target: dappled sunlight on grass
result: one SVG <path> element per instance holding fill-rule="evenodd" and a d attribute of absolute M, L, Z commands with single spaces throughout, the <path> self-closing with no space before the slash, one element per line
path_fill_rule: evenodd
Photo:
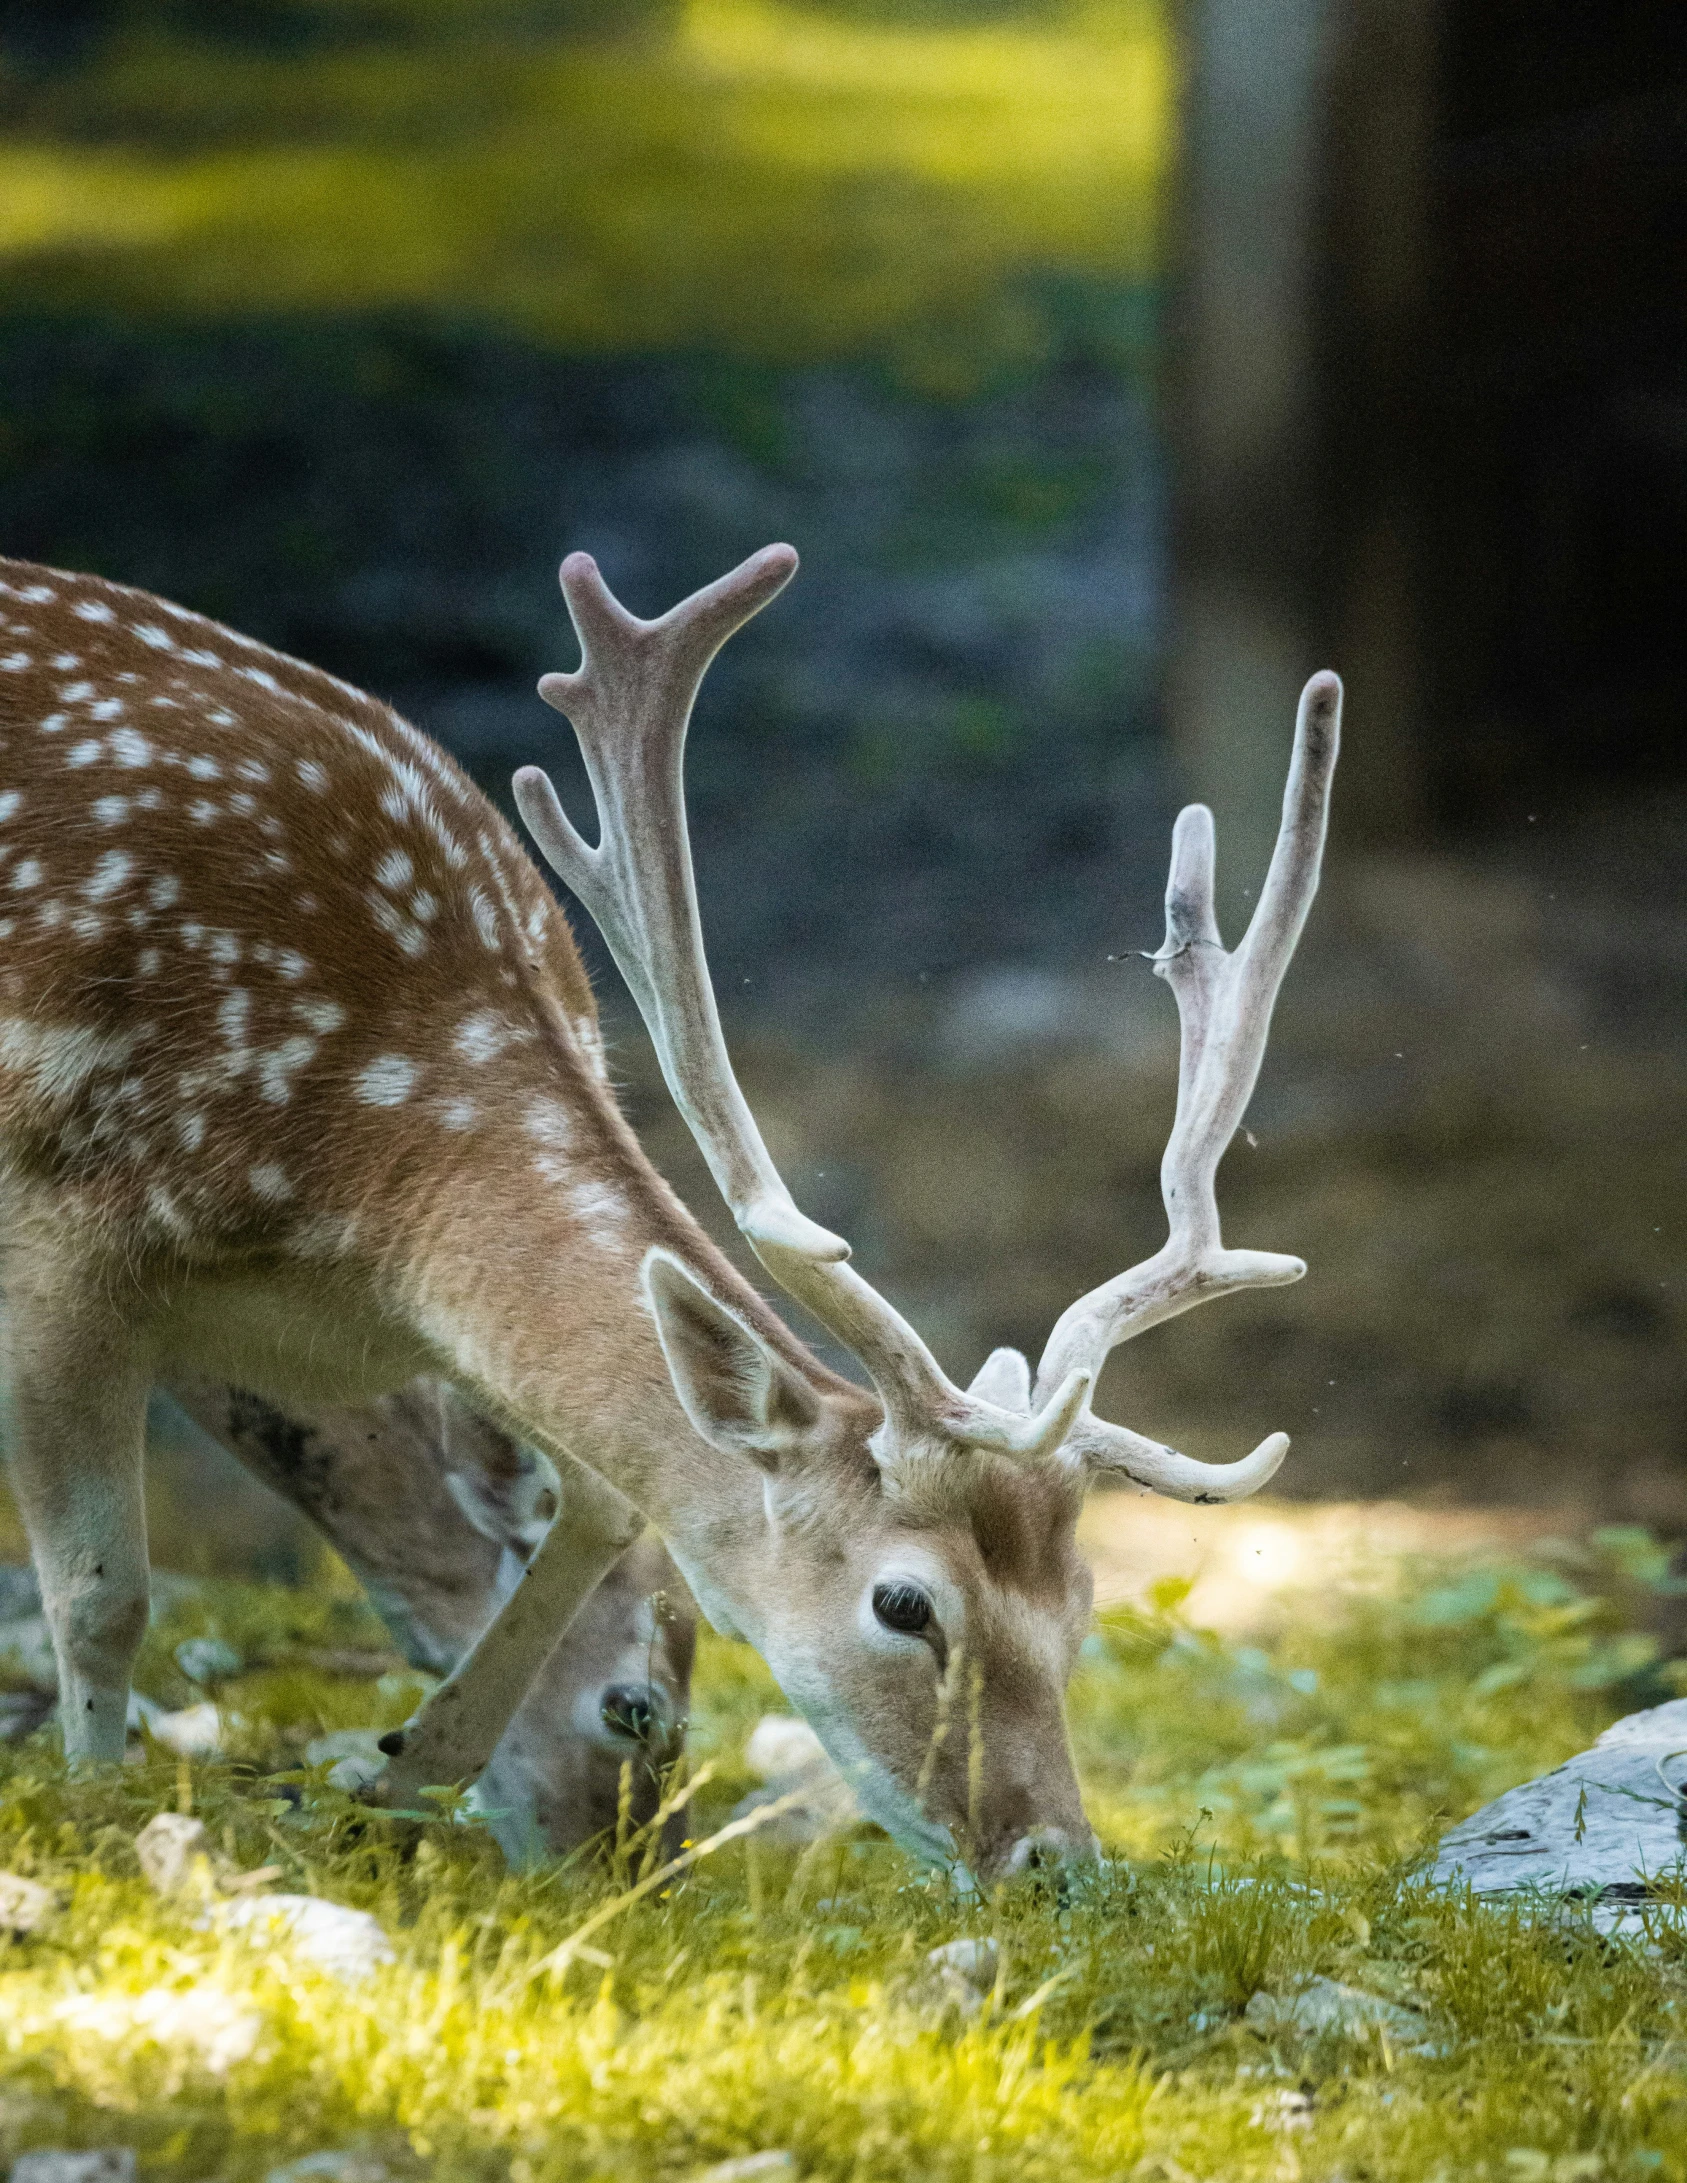
<path fill-rule="evenodd" d="M 1663 1575 L 1657 1552 L 1629 1532 L 1541 1555 L 1405 1561 L 1251 1641 L 1194 1627 L 1179 1578 L 1102 1617 L 1073 1686 L 1072 1721 L 1093 1809 L 1114 1860 L 1056 1883 L 1034 1875 L 980 1900 L 862 1829 L 800 1852 L 751 1837 L 708 1846 L 748 1779 L 742 1746 L 774 1690 L 745 1648 L 708 1638 L 701 1651 L 694 1746 L 713 1774 L 686 1815 L 701 1860 L 586 1932 L 656 1860 L 636 1834 L 595 1857 L 512 1877 L 479 1824 L 458 1806 L 423 1832 L 361 1809 L 296 1760 L 297 1722 L 347 1711 L 344 1678 L 308 1702 L 310 1647 L 378 1648 L 379 1630 L 328 1569 L 316 1589 L 211 1584 L 174 1602 L 151 1636 L 141 1681 L 166 1679 L 183 1635 L 237 1637 L 249 1660 L 291 1661 L 285 1703 L 267 1728 L 261 1675 L 217 1692 L 246 1718 L 250 1766 L 152 1760 L 101 1780 L 67 1783 L 44 1739 L 8 1753 L 0 1779 L 0 1867 L 48 1882 L 60 1908 L 0 1951 L 0 2146 L 129 2143 L 152 2174 L 248 2182 L 293 2155 L 351 2147 L 395 2176 L 674 2179 L 746 2153 L 785 2152 L 792 2174 L 844 2183 L 1171 2183 L 1400 2176 L 1590 2183 L 1601 2177 L 1687 2178 L 1687 1966 L 1678 1940 L 1620 1941 L 1429 1890 L 1414 1856 L 1446 1821 L 1583 1744 L 1612 1716 L 1673 1687 L 1625 1610 Z M 192 1806 L 225 1863 L 376 1915 L 393 1941 L 393 1961 L 345 1984 L 286 1941 L 231 1932 L 206 1893 L 162 1901 L 139 1876 L 133 1837 L 152 1812 Z M 1425 2031 L 1408 2049 L 1385 2024 L 1307 2036 L 1253 2029 L 1246 2004 L 1316 1973 L 1418 2014 Z M 959 1936 L 996 1944 L 974 1987 L 935 1976 L 927 1953 Z M 380 1685 L 364 1683 L 364 1718 L 388 1717 Z"/>
<path fill-rule="evenodd" d="M 0 241 L 15 293 L 45 301 L 212 313 L 405 306 L 486 315 L 574 349 L 701 346 L 781 360 L 839 353 L 884 352 L 924 379 L 962 391 L 978 373 L 1039 350 L 1039 280 L 1140 281 L 1150 270 L 1170 102 L 1169 47 L 1156 10 L 1137 0 L 1112 0 L 1042 20 L 935 28 L 841 22 L 772 0 L 691 0 L 671 32 L 571 43 L 413 42 L 278 57 L 187 45 L 164 28 L 128 33 L 97 66 L 34 95 L 0 151 Z"/>

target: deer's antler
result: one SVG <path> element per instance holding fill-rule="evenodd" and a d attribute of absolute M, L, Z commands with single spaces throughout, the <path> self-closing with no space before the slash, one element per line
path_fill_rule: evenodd
<path fill-rule="evenodd" d="M 539 694 L 571 720 L 578 738 L 599 814 L 600 843 L 589 847 L 564 814 L 548 775 L 531 766 L 515 774 L 515 799 L 541 850 L 602 930 L 652 1036 L 666 1081 L 743 1235 L 771 1275 L 863 1363 L 885 1406 L 894 1445 L 931 1440 L 1000 1451 L 1026 1461 L 1050 1459 L 1064 1440 L 1090 1389 L 1090 1368 L 1077 1365 L 1036 1410 L 1009 1409 L 950 1383 L 917 1333 L 849 1264 L 849 1246 L 800 1212 L 771 1159 L 734 1075 L 722 1036 L 699 923 L 684 803 L 683 750 L 692 707 L 706 668 L 727 638 L 782 589 L 798 565 L 794 549 L 775 544 L 649 623 L 630 615 L 610 593 L 591 557 L 575 553 L 562 564 L 561 584 L 583 651 L 579 670 L 542 679 Z"/>
<path fill-rule="evenodd" d="M 1166 902 L 1167 931 L 1154 969 L 1171 985 L 1179 1008 L 1182 1042 L 1176 1114 L 1160 1172 L 1170 1234 L 1161 1251 L 1080 1298 L 1058 1321 L 1044 1350 L 1036 1382 L 1039 1393 L 1085 1372 L 1093 1385 L 1111 1349 L 1150 1326 L 1233 1289 L 1293 1283 L 1307 1270 L 1299 1257 L 1224 1247 L 1214 1184 L 1219 1161 L 1239 1126 L 1258 1076 L 1275 1000 L 1316 892 L 1339 740 L 1342 687 L 1335 674 L 1321 673 L 1302 691 L 1279 835 L 1253 919 L 1233 953 L 1222 947 L 1213 905 L 1214 833 L 1211 812 L 1201 805 L 1186 807 L 1175 824 Z M 1191 1501 L 1234 1500 L 1257 1490 L 1276 1471 L 1288 1449 L 1287 1436 L 1274 1433 L 1243 1461 L 1225 1466 L 1202 1464 L 1093 1415 L 1086 1407 L 1078 1415 L 1064 1451 L 1096 1470 L 1122 1473 L 1156 1492 Z"/>

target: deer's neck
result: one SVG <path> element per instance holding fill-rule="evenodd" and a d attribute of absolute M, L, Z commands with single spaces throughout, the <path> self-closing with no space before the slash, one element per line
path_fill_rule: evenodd
<path fill-rule="evenodd" d="M 582 1079 L 563 1054 L 556 1090 L 547 1098 L 523 1097 L 500 1131 L 484 1135 L 458 1179 L 429 1175 L 426 1193 L 402 1217 L 404 1308 L 446 1374 L 526 1440 L 586 1463 L 631 1499 L 669 1540 L 682 1564 L 710 1559 L 718 1544 L 764 1522 L 760 1475 L 749 1461 L 714 1450 L 699 1438 L 676 1396 L 640 1275 L 647 1253 L 657 1245 L 677 1255 L 720 1298 L 821 1385 L 833 1381 L 718 1251 L 648 1161 L 606 1093 Z"/>

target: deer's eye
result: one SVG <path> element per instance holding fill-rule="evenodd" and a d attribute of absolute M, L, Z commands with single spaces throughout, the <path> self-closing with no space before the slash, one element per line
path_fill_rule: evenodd
<path fill-rule="evenodd" d="M 876 1617 L 884 1627 L 901 1634 L 919 1635 L 926 1631 L 934 1618 L 931 1598 L 919 1585 L 905 1581 L 893 1581 L 874 1586 L 873 1606 Z"/>

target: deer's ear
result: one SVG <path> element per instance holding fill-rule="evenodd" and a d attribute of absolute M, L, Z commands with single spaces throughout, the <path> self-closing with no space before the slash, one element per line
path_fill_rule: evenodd
<path fill-rule="evenodd" d="M 745 1455 L 772 1472 L 821 1418 L 821 1399 L 797 1371 L 733 1313 L 706 1292 L 677 1259 L 657 1249 L 644 1262 L 643 1279 L 675 1392 L 696 1430 L 711 1445 L 724 1452 Z"/>

